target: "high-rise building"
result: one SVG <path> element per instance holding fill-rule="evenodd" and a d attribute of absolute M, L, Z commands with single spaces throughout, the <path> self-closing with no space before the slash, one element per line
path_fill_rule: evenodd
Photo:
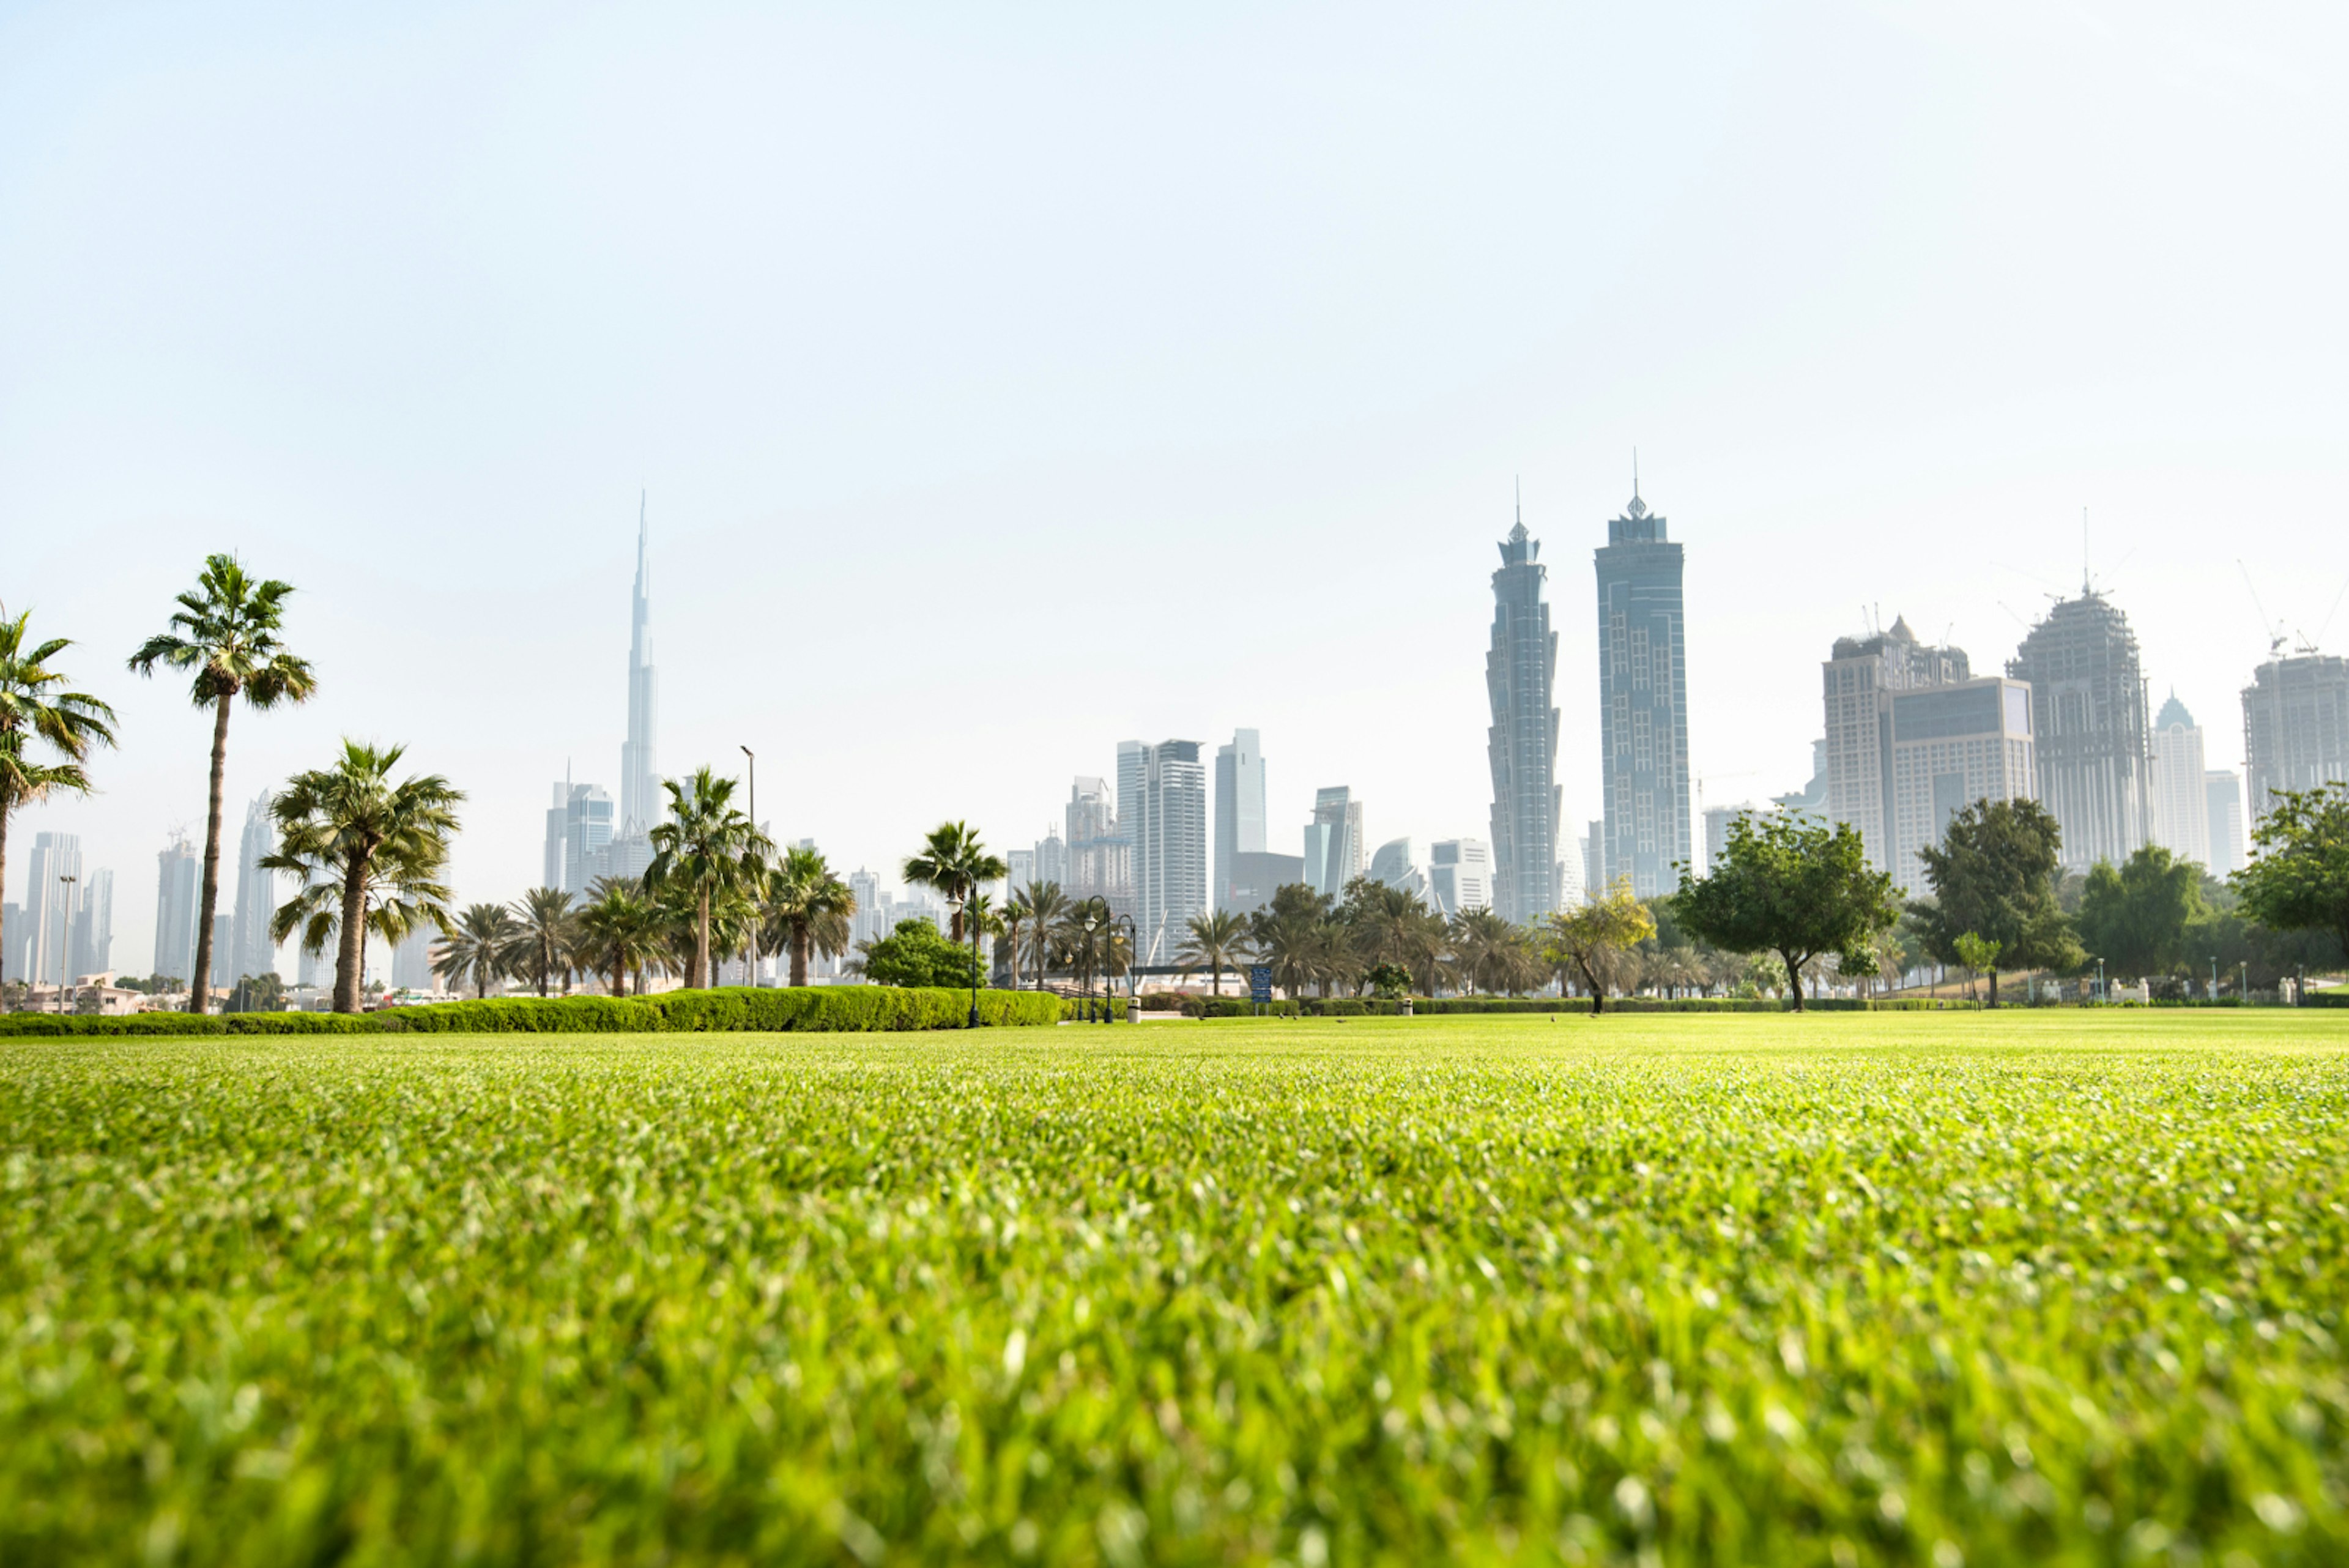
<path fill-rule="evenodd" d="M 432 950 L 443 940 L 437 928 L 428 923 L 418 926 L 393 950 L 390 964 L 390 984 L 393 989 L 429 993 L 437 989 L 432 969 Z"/>
<path fill-rule="evenodd" d="M 1584 870 L 1584 896 L 1587 900 L 1595 901 L 1611 889 L 1611 883 L 1607 876 L 1605 854 L 1605 825 L 1603 821 L 1589 821 L 1580 843 Z"/>
<path fill-rule="evenodd" d="M 1862 638 L 1837 638 L 1822 666 L 1827 819 L 1858 830 L 1874 869 L 1892 872 L 1904 887 L 1917 867 L 1896 862 L 1891 818 L 1896 772 L 1892 764 L 1890 697 L 1902 691 L 1954 686 L 1971 680 L 1970 662 L 1962 649 L 1923 644 L 1899 616 L 1890 628 Z M 1708 859 L 1721 852 L 1711 841 L 1713 814 L 1708 812 Z M 1727 821 L 1721 824 L 1724 846 Z"/>
<path fill-rule="evenodd" d="M 2039 800 L 2055 818 L 2061 832 L 2061 857 L 2066 867 L 2085 868 L 2103 860 L 2120 865 L 2150 836 L 2151 763 L 2147 704 L 2137 641 L 2122 612 L 2085 583 L 2079 597 L 2058 601 L 2024 639 L 2006 673 L 2031 685 Z"/>
<path fill-rule="evenodd" d="M 2269 660 L 2257 668 L 2252 684 L 2242 690 L 2251 821 L 2255 825 L 2268 813 L 2271 796 L 2277 791 L 2312 791 L 2331 781 L 2349 779 L 2349 658 L 2308 653 Z"/>
<path fill-rule="evenodd" d="M 1071 881 L 1066 843 L 1058 828 L 1049 829 L 1045 838 L 1037 842 L 1033 851 L 1033 879 L 1038 882 L 1058 885 L 1065 890 Z"/>
<path fill-rule="evenodd" d="M 1237 857 L 1229 898 L 1220 908 L 1236 914 L 1248 915 L 1269 905 L 1277 889 L 1308 881 L 1302 857 L 1269 852 L 1240 852 Z"/>
<path fill-rule="evenodd" d="M 1424 896 L 1428 888 L 1427 879 L 1414 861 L 1411 838 L 1403 837 L 1382 844 L 1371 856 L 1369 872 L 1370 879 L 1382 885 Z"/>
<path fill-rule="evenodd" d="M 1635 895 L 1644 898 L 1671 892 L 1678 884 L 1677 866 L 1692 860 L 1691 796 L 1689 782 L 1682 547 L 1669 541 L 1665 516 L 1651 513 L 1638 493 L 1635 476 L 1634 494 L 1623 514 L 1609 522 L 1609 544 L 1595 552 L 1599 641 L 1605 881 L 1629 877 Z"/>
<path fill-rule="evenodd" d="M 1561 893 L 1562 788 L 1555 782 L 1560 713 L 1553 702 L 1557 646 L 1545 594 L 1546 567 L 1538 563 L 1539 545 L 1524 526 L 1520 511 L 1506 539 L 1498 545 L 1502 566 L 1491 576 L 1495 606 L 1485 670 L 1491 716 L 1487 750 L 1493 793 L 1490 818 L 1495 908 L 1507 920 L 1530 922 L 1559 906 Z"/>
<path fill-rule="evenodd" d="M 612 875 L 641 875 L 641 868 L 625 872 L 615 867 L 615 805 L 606 791 L 596 785 L 564 782 L 554 785 L 554 803 L 547 814 L 547 839 L 544 851 L 545 871 L 550 879 L 541 885 L 558 888 L 575 898 L 584 897 L 596 879 Z"/>
<path fill-rule="evenodd" d="M 75 978 L 111 972 L 113 871 L 100 868 L 83 872 L 78 887 L 68 969 Z"/>
<path fill-rule="evenodd" d="M 1267 849 L 1267 814 L 1265 768 L 1258 732 L 1252 729 L 1236 729 L 1232 742 L 1216 750 L 1215 787 L 1214 905 L 1226 910 L 1234 907 L 1240 855 L 1262 855 Z"/>
<path fill-rule="evenodd" d="M 1974 803 L 2030 798 L 2042 774 L 2035 765 L 2031 689 L 2017 680 L 1991 677 L 1950 685 L 1880 693 L 1890 773 L 1883 868 L 1890 872 L 1897 889 L 1912 890 L 1923 885 L 1920 850 L 1940 845 L 1952 818 Z"/>
<path fill-rule="evenodd" d="M 215 990 L 226 990 L 233 987 L 238 977 L 232 967 L 235 955 L 233 944 L 234 926 L 233 912 L 223 911 L 215 914 L 212 923 L 212 940 L 211 944 L 211 986 Z"/>
<path fill-rule="evenodd" d="M 1709 876 L 1721 866 L 1725 856 L 1730 825 L 1738 817 L 1756 815 L 1756 809 L 1750 801 L 1739 805 L 1706 807 L 1702 813 L 1702 847 L 1697 875 Z"/>
<path fill-rule="evenodd" d="M 264 793 L 250 803 L 239 843 L 237 887 L 231 926 L 227 968 L 232 986 L 238 978 L 277 972 L 277 946 L 270 929 L 276 907 L 276 874 L 259 864 L 264 857 L 275 852 L 277 843 L 270 794 Z"/>
<path fill-rule="evenodd" d="M 638 556 L 631 602 L 631 637 L 628 666 L 627 731 L 623 749 L 620 837 L 642 837 L 662 820 L 666 810 L 656 761 L 657 680 L 649 621 L 648 532 L 644 498 L 640 496 Z"/>
<path fill-rule="evenodd" d="M 29 948 L 29 914 L 20 904 L 12 901 L 0 904 L 0 981 L 30 981 L 28 957 Z"/>
<path fill-rule="evenodd" d="M 200 890 L 201 861 L 199 851 L 181 836 L 175 835 L 171 845 L 159 853 L 159 883 L 153 959 L 155 974 L 191 983 L 202 978 L 193 975 Z"/>
<path fill-rule="evenodd" d="M 1435 907 L 1448 918 L 1470 909 L 1491 908 L 1492 892 L 1492 867 L 1489 846 L 1484 841 L 1473 837 L 1434 842 L 1431 846 L 1430 896 Z"/>
<path fill-rule="evenodd" d="M 846 878 L 856 908 L 851 919 L 851 944 L 886 935 L 888 929 L 883 922 L 886 913 L 881 898 L 878 877 L 861 867 Z"/>
<path fill-rule="evenodd" d="M 1014 849 L 1007 850 L 1005 856 L 1008 887 L 1015 895 L 1036 881 L 1037 852 L 1033 849 Z"/>
<path fill-rule="evenodd" d="M 1363 874 L 1365 852 L 1361 803 L 1351 800 L 1350 786 L 1332 786 L 1317 790 L 1313 820 L 1304 829 L 1303 879 L 1318 892 L 1333 897 L 1342 897 L 1346 883 Z"/>
<path fill-rule="evenodd" d="M 2244 867 L 2247 862 L 2242 798 L 2240 777 L 2232 769 L 2206 771 L 2204 790 L 2211 852 L 2208 868 L 2211 876 L 2223 878 Z"/>
<path fill-rule="evenodd" d="M 2151 741 L 2153 794 L 2152 841 L 2169 849 L 2175 857 L 2209 867 L 2212 857 L 2203 732 L 2172 691 L 2156 716 Z"/>
<path fill-rule="evenodd" d="M 70 971 L 73 921 L 79 906 L 83 871 L 78 835 L 46 831 L 36 834 L 27 862 L 26 898 L 19 918 L 26 928 L 26 942 L 21 952 L 22 971 L 16 976 L 36 985 L 56 985 L 76 978 Z"/>
<path fill-rule="evenodd" d="M 1188 934 L 1188 922 L 1208 909 L 1207 784 L 1197 742 L 1170 740 L 1153 745 L 1124 742 L 1120 748 L 1121 773 L 1131 755 L 1140 762 L 1131 801 L 1121 785 L 1121 824 L 1131 843 L 1137 961 L 1145 965 L 1171 963 Z"/>
<path fill-rule="evenodd" d="M 1106 899 L 1116 913 L 1133 914 L 1133 885 L 1132 842 L 1121 826 L 1106 779 L 1082 774 L 1072 781 L 1071 798 L 1065 811 L 1065 848 L 1069 874 L 1062 887 L 1071 898 L 1078 901 L 1095 897 Z M 1121 767 L 1127 763 L 1121 745 Z M 1138 800 L 1139 776 L 1133 785 Z"/>

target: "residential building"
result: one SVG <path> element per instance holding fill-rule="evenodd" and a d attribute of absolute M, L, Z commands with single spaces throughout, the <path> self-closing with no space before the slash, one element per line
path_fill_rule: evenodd
<path fill-rule="evenodd" d="M 70 971 L 74 919 L 80 906 L 81 882 L 84 875 L 78 835 L 44 830 L 36 835 L 26 867 L 26 900 L 16 919 L 26 929 L 18 966 L 10 974 L 34 983 L 69 983 L 77 975 Z"/>
<path fill-rule="evenodd" d="M 1341 897 L 1346 884 L 1364 872 L 1364 851 L 1361 803 L 1351 800 L 1350 786 L 1332 786 L 1317 790 L 1313 820 L 1305 828 L 1304 880 L 1317 891 L 1333 897 Z"/>
<path fill-rule="evenodd" d="M 2208 868 L 2211 876 L 2223 878 L 2248 865 L 2240 777 L 2231 769 L 2206 771 L 2204 789 L 2211 852 Z"/>
<path fill-rule="evenodd" d="M 1924 886 L 1920 850 L 1940 845 L 1952 817 L 1975 802 L 2031 798 L 2041 772 L 2034 763 L 2033 690 L 2020 680 L 1996 677 L 1879 693 L 1889 784 L 1878 791 L 1889 800 L 1879 852 L 1897 889 L 1909 893 Z"/>
<path fill-rule="evenodd" d="M 1556 779 L 1559 714 L 1553 701 L 1557 648 L 1545 592 L 1547 568 L 1538 562 L 1539 544 L 1527 534 L 1520 511 L 1506 539 L 1498 545 L 1502 566 L 1491 576 L 1495 607 L 1485 670 L 1491 717 L 1487 750 L 1493 793 L 1490 819 L 1495 908 L 1509 920 L 1530 921 L 1558 907 L 1561 894 L 1562 790 Z"/>
<path fill-rule="evenodd" d="M 1672 892 L 1678 885 L 1677 866 L 1692 860 L 1691 791 L 1688 755 L 1682 547 L 1669 541 L 1666 517 L 1651 512 L 1638 493 L 1635 475 L 1634 494 L 1623 514 L 1609 522 L 1609 544 L 1595 552 L 1599 644 L 1605 882 L 1629 877 L 1635 896 L 1644 898 Z M 1503 896 L 1506 897 L 1506 870 L 1495 867 Z"/>
<path fill-rule="evenodd" d="M 1492 863 L 1490 848 L 1485 840 L 1465 837 L 1432 843 L 1429 873 L 1430 898 L 1435 908 L 1448 918 L 1470 909 L 1492 908 Z"/>
<path fill-rule="evenodd" d="M 1851 826 L 1860 833 L 1872 867 L 1893 872 L 1904 887 L 1916 867 L 1897 862 L 1891 819 L 1895 777 L 1891 751 L 1890 697 L 1898 692 L 1954 686 L 1972 679 L 1967 654 L 1956 647 L 1926 645 L 1914 635 L 1902 616 L 1891 627 L 1862 638 L 1837 638 L 1823 668 L 1826 821 Z"/>
<path fill-rule="evenodd" d="M 110 869 L 84 870 L 77 888 L 68 969 L 75 979 L 113 973 L 111 956 L 113 873 Z"/>
<path fill-rule="evenodd" d="M 1006 884 L 1013 895 L 1029 887 L 1037 880 L 1036 874 L 1037 852 L 1033 849 L 1014 849 L 1007 850 L 1004 857 L 1007 868 Z"/>
<path fill-rule="evenodd" d="M 1154 745 L 1121 742 L 1121 824 L 1130 843 L 1137 961 L 1144 965 L 1170 963 L 1188 934 L 1188 922 L 1208 909 L 1207 778 L 1197 742 L 1170 739 Z M 1130 757 L 1139 761 L 1130 799 L 1122 778 Z"/>
<path fill-rule="evenodd" d="M 851 950 L 856 943 L 887 934 L 888 928 L 883 922 L 885 913 L 877 876 L 860 867 L 846 878 L 856 907 L 851 919 Z"/>
<path fill-rule="evenodd" d="M 2331 781 L 2349 779 L 2349 659 L 2309 653 L 2271 659 L 2257 668 L 2252 684 L 2242 690 L 2251 820 L 2254 826 L 2267 814 L 2271 795 L 2278 791 L 2312 791 Z"/>
<path fill-rule="evenodd" d="M 2212 857 L 2203 732 L 2172 691 L 2155 717 L 2151 743 L 2152 763 L 2152 841 L 2169 849 L 2175 857 L 2209 867 Z"/>
<path fill-rule="evenodd" d="M 2058 601 L 2028 634 L 2006 669 L 2009 676 L 2031 685 L 2038 797 L 2060 826 L 2062 861 L 2069 868 L 2084 869 L 2102 860 L 2121 864 L 2151 836 L 2151 763 L 2147 711 L 2137 640 L 2120 609 L 2085 583 L 2079 597 Z"/>
<path fill-rule="evenodd" d="M 1237 855 L 1228 898 L 1219 907 L 1228 911 L 1246 916 L 1268 906 L 1277 888 L 1306 882 L 1305 863 L 1300 857 L 1268 852 L 1242 852 Z"/>
<path fill-rule="evenodd" d="M 277 945 L 270 928 L 278 903 L 276 874 L 259 864 L 264 857 L 275 853 L 277 843 L 271 795 L 265 792 L 250 802 L 238 846 L 238 877 L 224 968 L 232 986 L 241 978 L 277 972 Z"/>
<path fill-rule="evenodd" d="M 175 835 L 172 843 L 159 854 L 159 879 L 152 973 L 187 982 L 193 978 L 200 893 L 201 858 L 199 851 L 181 835 Z"/>
<path fill-rule="evenodd" d="M 1232 909 L 1237 888 L 1240 856 L 1266 853 L 1268 830 L 1265 769 L 1257 730 L 1239 728 L 1229 743 L 1218 748 L 1216 758 L 1213 900 L 1217 909 Z"/>

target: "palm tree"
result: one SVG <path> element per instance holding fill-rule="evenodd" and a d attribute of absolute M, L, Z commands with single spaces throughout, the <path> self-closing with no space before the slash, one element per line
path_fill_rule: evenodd
<path fill-rule="evenodd" d="M 571 942 L 573 897 L 559 888 L 543 887 L 530 890 L 512 907 L 516 922 L 518 944 L 512 966 L 513 973 L 534 981 L 539 996 L 545 997 L 557 974 L 563 975 L 567 989 L 570 966 L 566 959 Z"/>
<path fill-rule="evenodd" d="M 106 703 L 86 693 L 56 690 L 68 678 L 47 668 L 47 661 L 73 644 L 63 638 L 28 645 L 28 611 L 9 621 L 0 614 L 0 879 L 5 879 L 7 822 L 17 807 L 37 802 L 52 792 L 88 793 L 90 785 L 82 764 L 92 745 L 113 745 L 113 712 Z M 60 760 L 46 763 L 36 760 L 29 748 L 35 741 L 48 747 Z M 0 952 L 5 952 L 5 928 L 0 928 Z"/>
<path fill-rule="evenodd" d="M 214 913 L 218 891 L 226 744 L 232 706 L 240 692 L 256 711 L 308 700 L 316 687 L 309 663 L 287 651 L 278 638 L 285 599 L 295 589 L 280 580 L 254 580 L 232 555 L 217 554 L 208 556 L 195 589 L 180 595 L 167 631 L 150 638 L 129 659 L 130 670 L 151 677 L 157 663 L 194 674 L 191 691 L 195 705 L 213 709 L 207 822 L 189 1012 L 207 1012 Z"/>
<path fill-rule="evenodd" d="M 1096 896 L 1067 906 L 1054 931 L 1056 944 L 1082 992 L 1089 993 L 1093 974 L 1107 968 L 1108 942 L 1112 929 L 1112 913 L 1106 900 Z"/>
<path fill-rule="evenodd" d="M 1008 866 L 1000 857 L 987 852 L 976 833 L 961 821 L 944 822 L 927 835 L 922 851 L 904 860 L 902 872 L 908 883 L 933 888 L 955 905 L 949 936 L 959 943 L 968 930 L 972 945 L 975 963 L 978 958 L 978 931 L 966 915 L 981 884 L 1000 879 L 1008 874 Z"/>
<path fill-rule="evenodd" d="M 858 909 L 854 892 L 834 874 L 823 855 L 811 847 L 792 847 L 768 880 L 761 936 L 762 946 L 789 951 L 789 985 L 805 987 L 812 950 L 833 957 L 848 948 L 851 919 Z"/>
<path fill-rule="evenodd" d="M 1213 994 L 1220 997 L 1220 975 L 1225 967 L 1237 968 L 1251 952 L 1247 918 L 1231 910 L 1218 909 L 1206 914 L 1191 917 L 1187 922 L 1188 937 L 1174 955 L 1177 961 L 1190 967 L 1210 967 Z"/>
<path fill-rule="evenodd" d="M 1029 950 L 1035 961 L 1037 987 L 1040 992 L 1046 985 L 1047 968 L 1055 940 L 1056 929 L 1071 909 L 1070 899 L 1057 882 L 1032 882 L 1014 896 L 1013 904 L 1021 913 L 1021 920 L 1029 931 Z M 1015 971 L 1017 967 L 1017 934 L 1015 930 Z"/>
<path fill-rule="evenodd" d="M 450 837 L 459 826 L 453 808 L 466 797 L 440 775 L 411 776 L 394 784 L 389 777 L 405 747 L 381 748 L 347 739 L 334 766 L 296 774 L 271 804 L 279 836 L 279 851 L 259 861 L 264 868 L 292 873 L 303 879 L 294 898 L 276 910 L 272 921 L 273 940 L 282 941 L 299 929 L 305 952 L 323 952 L 330 940 L 337 943 L 334 1006 L 341 1013 L 359 1011 L 366 933 L 372 930 L 394 945 L 428 922 L 447 932 L 449 890 L 439 879 L 447 862 Z"/>
<path fill-rule="evenodd" d="M 648 887 L 664 891 L 673 888 L 690 896 L 694 904 L 693 937 L 685 981 L 688 989 L 706 986 L 710 977 L 712 899 L 726 894 L 740 895 L 758 879 L 773 845 L 731 802 L 736 780 L 718 777 L 707 764 L 684 780 L 663 780 L 669 797 L 669 818 L 651 830 L 650 839 L 657 853 L 645 876 Z"/>
<path fill-rule="evenodd" d="M 644 898 L 632 879 L 604 877 L 591 889 L 592 898 L 573 917 L 579 954 L 589 967 L 610 976 L 611 995 L 628 995 L 627 976 L 641 973 L 663 950 L 660 913 Z"/>
<path fill-rule="evenodd" d="M 485 998 L 487 984 L 514 973 L 516 957 L 529 946 L 529 932 L 504 906 L 479 902 L 466 909 L 433 951 L 433 972 L 451 984 L 473 983 L 479 998 Z"/>

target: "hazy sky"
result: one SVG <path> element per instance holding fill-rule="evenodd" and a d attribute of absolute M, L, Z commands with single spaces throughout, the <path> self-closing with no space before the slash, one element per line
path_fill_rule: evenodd
<path fill-rule="evenodd" d="M 0 9 L 0 603 L 79 643 L 61 664 L 119 710 L 123 746 L 95 763 L 103 794 L 18 815 L 7 896 L 40 829 L 71 829 L 117 877 L 117 965 L 148 967 L 158 851 L 175 825 L 202 828 L 207 727 L 180 688 L 122 668 L 212 549 L 298 584 L 289 634 L 323 678 L 309 707 L 233 721 L 230 811 L 350 734 L 398 742 L 470 793 L 454 870 L 460 898 L 512 898 L 538 877 L 547 784 L 565 771 L 616 790 L 636 496 L 650 490 L 664 772 L 761 753 L 760 813 L 853 867 L 894 866 L 942 815 L 968 816 L 1000 847 L 1040 836 L 1079 773 L 1111 774 L 1116 741 L 1263 732 L 1277 848 L 1293 854 L 1316 785 L 1352 784 L 1373 841 L 1485 834 L 1489 585 L 1516 476 L 1552 578 L 1568 819 L 1598 814 L 1591 563 L 1639 451 L 1644 493 L 1687 548 L 1692 751 L 1715 804 L 1799 786 L 1820 722 L 1816 664 L 1870 605 L 1997 668 L 2053 592 L 2077 590 L 2083 546 L 2138 631 L 2156 703 L 2174 683 L 2224 763 L 2240 759 L 2240 688 L 2267 646 L 2238 557 L 2273 616 L 2314 635 L 2348 576 L 2348 109 L 2336 84 L 2349 8 L 1972 1 L 1963 4 L 1134 7 L 23 5 Z"/>

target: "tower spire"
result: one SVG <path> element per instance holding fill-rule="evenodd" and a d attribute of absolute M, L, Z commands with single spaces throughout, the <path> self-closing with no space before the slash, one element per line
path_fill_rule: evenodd
<path fill-rule="evenodd" d="M 1632 454 L 1634 484 L 1633 489 L 1633 498 L 1636 502 L 1640 497 L 1640 489 L 1638 458 L 1637 450 L 1635 445 Z"/>

